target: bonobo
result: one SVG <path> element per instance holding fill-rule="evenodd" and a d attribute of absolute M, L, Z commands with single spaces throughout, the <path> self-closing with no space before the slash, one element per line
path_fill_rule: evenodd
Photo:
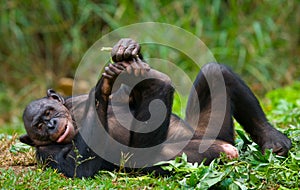
<path fill-rule="evenodd" d="M 186 109 L 186 118 L 182 119 L 172 113 L 172 106 L 174 90 L 170 78 L 166 75 L 152 68 L 143 60 L 139 44 L 131 39 L 121 39 L 113 48 L 111 54 L 113 62 L 104 68 L 104 72 L 96 85 L 88 94 L 64 98 L 51 89 L 47 90 L 47 96 L 32 102 L 26 107 L 23 116 L 24 123 L 27 133 L 20 137 L 21 142 L 28 144 L 36 148 L 37 159 L 56 169 L 69 177 L 87 177 L 95 175 L 99 170 L 116 170 L 123 166 L 125 170 L 139 168 L 138 170 L 144 172 L 155 172 L 159 174 L 166 172 L 154 163 L 165 160 L 172 159 L 185 153 L 189 162 L 202 162 L 209 163 L 223 152 L 230 158 L 238 158 L 238 150 L 233 146 L 234 134 L 233 117 L 237 120 L 256 143 L 264 150 L 271 149 L 278 155 L 286 155 L 291 146 L 291 142 L 287 137 L 271 126 L 254 95 L 241 79 L 226 66 L 215 63 L 211 63 L 204 65 L 195 80 L 189 98 Z"/>

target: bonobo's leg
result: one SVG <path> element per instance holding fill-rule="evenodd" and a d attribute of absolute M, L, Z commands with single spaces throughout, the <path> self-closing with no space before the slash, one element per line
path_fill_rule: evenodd
<path fill-rule="evenodd" d="M 200 103 L 200 113 L 197 131 L 205 130 L 209 119 L 215 120 L 216 119 L 223 120 L 223 114 L 215 114 L 217 115 L 210 114 L 212 101 L 216 101 L 217 103 L 224 104 L 224 102 L 218 102 L 226 96 L 225 101 L 226 108 L 224 121 L 219 134 L 218 133 L 217 138 L 222 140 L 233 143 L 233 129 L 231 113 L 240 124 L 241 124 L 254 140 L 256 142 L 261 146 L 263 150 L 267 148 L 273 148 L 274 152 L 280 155 L 286 154 L 292 144 L 289 139 L 270 125 L 257 99 L 251 91 L 241 79 L 229 69 L 222 65 L 213 63 L 205 65 L 195 81 L 194 85 L 197 92 L 197 97 L 195 94 L 191 94 L 187 108 L 187 116 L 186 120 L 189 122 L 193 122 L 195 106 L 194 107 L 195 98 L 198 98 Z M 207 81 L 203 74 L 203 72 L 208 79 L 216 80 L 220 80 L 218 72 L 220 70 L 223 76 L 226 88 L 226 93 L 221 91 L 216 94 L 211 95 Z M 217 87 L 214 85 L 209 85 L 213 88 Z M 215 83 L 208 80 L 211 84 Z M 214 129 L 208 129 L 208 131 L 213 130 Z M 208 133 L 209 138 L 210 133 Z"/>
<path fill-rule="evenodd" d="M 186 146 L 181 153 L 177 154 L 180 155 L 184 152 L 187 156 L 189 162 L 196 162 L 200 163 L 205 160 L 205 164 L 209 164 L 212 160 L 219 157 L 221 153 L 225 153 L 227 157 L 227 158 L 231 159 L 238 158 L 239 154 L 238 155 L 238 150 L 232 145 L 227 142 L 221 140 L 197 139 L 193 139 L 189 141 L 189 142 Z M 204 149 L 199 151 L 199 144 L 201 143 L 210 145 L 208 147 Z"/>
<path fill-rule="evenodd" d="M 172 104 L 174 90 L 172 86 L 169 77 L 155 70 L 150 69 L 149 65 L 143 62 L 139 44 L 131 39 L 121 39 L 113 48 L 111 55 L 114 62 L 117 62 L 109 66 L 106 70 L 105 75 L 108 75 L 119 72 L 114 67 L 117 65 L 124 68 L 123 72 L 117 76 L 119 77 L 115 82 L 114 86 L 118 86 L 122 83 L 132 88 L 129 98 L 130 111 L 134 117 L 134 119 L 130 127 L 130 139 L 129 146 L 136 147 L 150 147 L 159 144 L 165 140 L 167 135 L 170 119 Z"/>
<path fill-rule="evenodd" d="M 129 97 L 129 101 L 130 111 L 134 118 L 133 122 L 129 117 L 127 123 L 130 123 L 130 138 L 129 146 L 136 147 L 149 147 L 159 144 L 165 140 L 167 135 L 170 119 L 174 91 L 169 77 L 157 71 L 151 69 L 146 63 L 141 60 L 142 56 L 140 52 L 140 47 L 133 39 L 121 39 L 113 48 L 111 55 L 114 62 L 105 68 L 105 72 L 96 87 L 96 98 L 98 101 L 99 108 L 98 112 L 101 122 L 107 127 L 107 108 L 109 96 L 115 89 L 116 85 L 118 87 L 122 84 L 128 85 L 131 90 Z M 112 106 L 114 101 L 112 98 Z"/>
<path fill-rule="evenodd" d="M 171 84 L 171 82 L 168 76 L 155 70 L 151 69 L 136 72 L 137 69 L 141 70 L 140 65 L 145 65 L 146 63 L 139 59 L 132 60 L 134 61 L 120 62 L 108 65 L 105 73 L 118 75 L 118 79 L 114 82 L 119 84 L 115 85 L 120 87 L 119 83 L 127 85 L 131 90 L 129 97 L 130 103 L 129 101 L 130 110 L 134 119 L 132 123 L 130 123 L 130 139 L 129 146 L 136 147 L 150 147 L 162 143 L 166 138 L 170 121 L 171 112 L 174 90 Z M 115 67 L 125 68 L 122 71 Z M 132 121 L 129 117 L 128 120 Z"/>
<path fill-rule="evenodd" d="M 279 155 L 286 155 L 291 147 L 291 141 L 284 135 L 273 127 L 268 121 L 256 97 L 249 88 L 238 76 L 225 66 L 219 66 L 221 67 L 225 82 L 230 94 L 232 107 L 232 112 L 234 117 L 244 128 L 250 135 L 255 142 L 262 147 L 262 150 L 269 149 L 273 149 L 273 152 Z"/>
<path fill-rule="evenodd" d="M 135 147 L 149 147 L 157 145 L 162 143 L 166 138 L 170 122 L 170 118 L 172 110 L 173 96 L 174 92 L 174 88 L 172 87 L 170 78 L 166 75 L 155 70 L 151 69 L 145 73 L 144 76 L 138 77 L 139 83 L 132 89 L 131 95 L 133 102 L 131 105 L 134 111 L 134 115 L 135 119 L 132 125 L 130 142 L 130 146 Z M 141 62 L 140 58 L 136 62 Z"/>
<path fill-rule="evenodd" d="M 230 98 L 226 88 L 222 80 L 222 74 L 219 68 L 219 64 L 206 64 L 201 70 L 196 78 L 194 85 L 194 90 L 191 90 L 186 110 L 186 121 L 196 129 L 195 134 L 194 133 L 195 138 L 213 139 L 217 139 L 233 144 L 234 142 L 234 138 L 233 121 L 231 115 L 231 107 Z"/>
<path fill-rule="evenodd" d="M 237 149 L 233 146 L 234 142 L 234 136 L 233 121 L 231 115 L 231 105 L 230 98 L 227 92 L 228 90 L 222 80 L 222 73 L 217 64 L 208 64 L 203 67 L 196 78 L 194 85 L 194 89 L 191 90 L 186 110 L 186 120 L 195 130 L 194 137 L 188 144 L 183 151 L 187 154 L 190 162 L 201 162 L 204 158 L 206 164 L 210 163 L 215 158 L 219 157 L 221 152 L 225 153 L 230 159 L 239 157 Z"/>

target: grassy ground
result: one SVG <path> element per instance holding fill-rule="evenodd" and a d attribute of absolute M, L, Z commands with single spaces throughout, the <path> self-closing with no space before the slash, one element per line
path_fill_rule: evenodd
<path fill-rule="evenodd" d="M 247 135 L 237 125 L 237 133 L 236 146 L 239 150 L 241 157 L 237 160 L 229 161 L 223 158 L 216 160 L 209 166 L 187 164 L 185 155 L 171 162 L 165 169 L 172 171 L 172 175 L 167 177 L 155 177 L 152 175 L 141 175 L 137 173 L 128 173 L 100 171 L 98 175 L 94 178 L 76 179 L 70 179 L 63 176 L 53 169 L 45 168 L 41 165 L 37 165 L 34 156 L 34 150 L 18 141 L 17 135 L 3 135 L 9 133 L 5 128 L 1 128 L 0 161 L 0 187 L 4 189 L 97 189 L 103 188 L 106 189 L 170 189 L 195 188 L 206 189 L 210 187 L 224 189 L 299 189 L 300 175 L 300 108 L 300 101 L 299 92 L 300 84 L 297 83 L 287 88 L 279 89 L 268 93 L 264 102 L 268 102 L 265 107 L 269 117 L 273 124 L 287 135 L 293 141 L 293 146 L 287 158 L 276 156 L 269 151 L 263 156 L 256 144 L 252 143 Z M 14 125 L 16 129 L 22 126 L 21 121 L 16 121 Z M 220 160 L 224 162 L 222 165 L 218 164 Z M 18 129 L 19 134 L 24 129 Z M 284 93 L 286 99 L 282 99 Z"/>

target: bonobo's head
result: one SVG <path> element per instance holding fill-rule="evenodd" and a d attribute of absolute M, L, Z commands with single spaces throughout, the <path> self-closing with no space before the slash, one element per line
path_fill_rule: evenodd
<path fill-rule="evenodd" d="M 47 92 L 47 97 L 33 101 L 25 109 L 23 115 L 23 119 L 25 127 L 27 134 L 21 136 L 20 139 L 21 142 L 28 144 L 32 146 L 39 146 L 53 144 L 63 144 L 70 143 L 75 135 L 76 131 L 72 121 L 71 113 L 65 106 L 65 101 L 63 97 L 62 97 L 50 88 Z"/>

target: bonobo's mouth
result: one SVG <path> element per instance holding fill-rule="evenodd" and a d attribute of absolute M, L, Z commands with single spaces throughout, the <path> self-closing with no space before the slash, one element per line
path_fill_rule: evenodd
<path fill-rule="evenodd" d="M 61 136 L 58 138 L 56 142 L 59 143 L 63 142 L 69 134 L 71 129 L 69 128 L 71 128 L 68 124 L 68 122 L 65 126 L 65 127 L 64 131 L 63 131 Z"/>

